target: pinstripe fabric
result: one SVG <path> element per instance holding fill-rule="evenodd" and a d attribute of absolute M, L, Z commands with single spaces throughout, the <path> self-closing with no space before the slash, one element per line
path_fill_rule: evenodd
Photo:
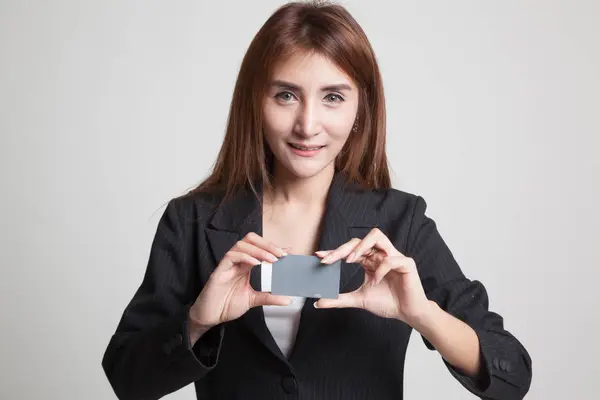
<path fill-rule="evenodd" d="M 312 305 L 315 299 L 308 299 L 302 311 L 300 326 L 294 347 L 288 358 L 284 357 L 269 332 L 260 307 L 252 309 L 241 318 L 213 328 L 191 348 L 187 334 L 187 312 L 217 263 L 234 244 L 248 232 L 262 233 L 260 205 L 251 191 L 241 193 L 218 208 L 218 196 L 194 194 L 172 200 L 162 216 L 152 245 L 146 273 L 139 288 L 126 308 L 105 352 L 102 365 L 117 396 L 122 399 L 156 399 L 194 382 L 198 399 L 297 399 L 310 400 L 333 399 L 401 399 L 403 395 L 403 367 L 411 328 L 402 322 L 378 317 L 359 309 L 316 310 Z M 425 215 L 426 205 L 423 198 L 393 189 L 361 191 L 336 174 L 328 195 L 326 213 L 319 243 L 321 249 L 332 249 L 354 237 L 363 237 L 374 227 L 379 227 L 402 253 L 415 259 L 427 296 L 447 311 L 472 326 L 480 340 L 483 362 L 482 379 L 475 382 L 463 376 L 446 363 L 448 370 L 468 391 L 483 399 L 522 399 L 529 389 L 531 378 L 531 360 L 526 350 L 515 337 L 504 329 L 502 317 L 488 309 L 488 298 L 483 284 L 465 277 L 437 230 L 435 223 Z M 343 263 L 340 292 L 349 292 L 359 287 L 364 277 L 360 265 Z M 251 278 L 252 286 L 260 290 L 260 269 L 254 269 Z M 430 343 L 422 339 L 429 349 L 434 350 Z"/>

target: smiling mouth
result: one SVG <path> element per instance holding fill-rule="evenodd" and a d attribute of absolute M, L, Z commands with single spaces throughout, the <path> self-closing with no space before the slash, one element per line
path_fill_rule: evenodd
<path fill-rule="evenodd" d="M 306 151 L 313 151 L 318 150 L 326 146 L 322 145 L 324 146 L 303 146 L 293 143 L 288 143 L 291 147 L 299 150 Z"/>

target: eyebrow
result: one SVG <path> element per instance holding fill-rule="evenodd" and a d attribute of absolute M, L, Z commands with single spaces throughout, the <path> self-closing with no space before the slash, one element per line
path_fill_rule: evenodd
<path fill-rule="evenodd" d="M 293 90 L 301 92 L 304 91 L 299 86 L 289 82 L 281 80 L 275 80 L 271 82 L 271 87 L 275 87 L 277 88 Z M 352 91 L 352 87 L 347 84 L 334 84 L 321 87 L 320 90 L 324 92 L 335 91 L 339 92 L 344 91 Z"/>

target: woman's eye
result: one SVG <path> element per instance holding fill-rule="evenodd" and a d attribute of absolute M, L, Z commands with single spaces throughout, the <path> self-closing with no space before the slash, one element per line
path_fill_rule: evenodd
<path fill-rule="evenodd" d="M 333 93 L 326 96 L 327 101 L 330 102 L 340 102 L 344 101 L 343 97 L 337 94 L 333 94 Z"/>
<path fill-rule="evenodd" d="M 288 91 L 284 91 L 279 93 L 274 97 L 284 102 L 289 102 L 293 101 L 296 97 L 294 94 Z M 325 97 L 325 101 L 332 103 L 340 102 L 344 101 L 344 99 L 341 95 L 333 93 L 331 93 Z"/>
<path fill-rule="evenodd" d="M 287 92 L 282 92 L 278 93 L 275 97 L 278 99 L 285 101 L 283 102 L 288 102 L 292 100 L 295 96 L 290 92 L 289 92 L 285 91 Z"/>

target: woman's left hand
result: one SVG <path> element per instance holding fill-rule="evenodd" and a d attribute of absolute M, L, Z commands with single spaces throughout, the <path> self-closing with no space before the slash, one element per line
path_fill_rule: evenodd
<path fill-rule="evenodd" d="M 340 294 L 337 299 L 320 299 L 314 304 L 318 308 L 343 308 L 350 307 L 364 309 L 382 317 L 398 319 L 410 325 L 428 311 L 430 304 L 424 292 L 414 260 L 401 254 L 378 228 L 374 228 L 362 240 L 355 238 L 333 250 L 315 252 L 317 256 L 321 257 L 323 263 L 329 264 L 342 259 L 349 263 L 359 263 L 363 266 L 365 273 L 365 278 L 362 286 L 353 292 Z"/>

